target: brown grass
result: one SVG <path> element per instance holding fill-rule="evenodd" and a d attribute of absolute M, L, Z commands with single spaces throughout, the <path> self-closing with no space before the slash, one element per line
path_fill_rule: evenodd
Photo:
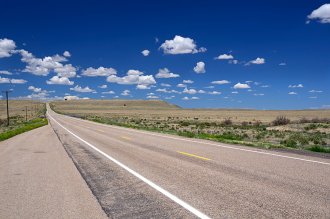
<path fill-rule="evenodd" d="M 180 135 L 188 137 L 200 138 L 229 143 L 268 148 L 277 147 L 287 147 L 299 149 L 315 150 L 321 148 L 319 151 L 326 152 L 330 150 L 330 124 L 328 118 L 330 118 L 330 110 L 307 110 L 279 111 L 271 110 L 267 111 L 261 110 L 241 110 L 219 109 L 185 109 L 157 100 L 148 101 L 140 100 L 77 100 L 73 101 L 59 101 L 51 103 L 51 107 L 56 111 L 65 114 L 97 122 L 127 127 Z M 273 122 L 276 118 L 281 120 L 284 118 L 285 122 L 279 122 L 275 127 Z M 306 124 L 301 122 L 306 120 Z"/>
<path fill-rule="evenodd" d="M 241 124 L 242 122 L 253 123 L 271 123 L 276 117 L 285 115 L 292 122 L 301 120 L 302 118 L 311 120 L 315 118 L 330 118 L 330 110 L 260 110 L 218 109 L 182 109 L 177 106 L 169 104 L 163 101 L 153 100 L 148 101 L 138 100 L 76 100 L 72 101 L 61 101 L 53 102 L 55 109 L 67 114 L 91 114 L 100 116 L 115 117 L 127 117 L 144 118 L 148 120 L 157 120 L 161 121 L 170 117 L 182 120 L 196 120 L 206 122 L 222 122 L 229 118 L 234 124 Z"/>
<path fill-rule="evenodd" d="M 9 107 L 10 117 L 17 116 L 23 116 L 25 119 L 25 108 L 27 105 L 28 109 L 28 119 L 34 117 L 34 116 L 38 110 L 40 110 L 43 106 L 45 104 L 37 101 L 25 100 L 9 100 Z M 4 119 L 7 117 L 6 106 L 6 101 L 4 100 L 0 100 L 0 119 Z"/>

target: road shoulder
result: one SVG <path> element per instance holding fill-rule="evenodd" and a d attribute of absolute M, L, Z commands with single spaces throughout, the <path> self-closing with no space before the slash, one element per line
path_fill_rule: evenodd
<path fill-rule="evenodd" d="M 7 140 L 0 143 L 0 218 L 107 218 L 99 204 L 64 149 L 50 125 L 47 125 Z"/>

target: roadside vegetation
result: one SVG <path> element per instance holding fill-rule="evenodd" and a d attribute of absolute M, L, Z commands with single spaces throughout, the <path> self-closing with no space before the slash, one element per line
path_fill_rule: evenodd
<path fill-rule="evenodd" d="M 219 110 L 211 113 L 222 115 L 222 119 L 217 119 L 205 110 L 187 110 L 183 109 L 167 110 L 146 110 L 142 111 L 127 109 L 121 109 L 119 113 L 116 108 L 101 112 L 97 110 L 91 113 L 91 108 L 80 108 L 78 103 L 74 106 L 75 110 L 68 110 L 71 103 L 61 103 L 67 106 L 62 108 L 55 102 L 50 105 L 56 112 L 96 122 L 113 125 L 178 135 L 193 138 L 206 139 L 219 142 L 265 148 L 284 148 L 308 150 L 316 152 L 330 153 L 330 115 L 330 111 L 303 111 L 294 113 L 288 111 L 292 118 L 279 114 L 284 112 L 278 110 L 278 116 L 271 118 L 274 114 L 274 111 L 244 111 L 243 113 L 239 110 Z M 318 118 L 314 115 L 325 115 L 325 118 Z M 202 114 L 205 116 L 197 116 Z M 253 118 L 248 120 L 245 118 Z M 238 115 L 234 117 L 231 115 Z"/>
<path fill-rule="evenodd" d="M 3 114 L 7 112 L 1 111 L 0 126 L 0 141 L 5 140 L 14 136 L 31 130 L 48 124 L 48 121 L 45 116 L 46 111 L 46 107 L 45 103 L 35 102 L 32 104 L 28 105 L 28 115 L 26 118 L 26 112 L 22 110 L 26 109 L 26 108 L 22 101 L 22 105 L 17 105 L 17 100 L 15 107 L 16 111 L 13 110 L 11 113 L 15 115 L 10 116 L 10 122 L 8 127 L 7 124 L 7 120 Z"/>

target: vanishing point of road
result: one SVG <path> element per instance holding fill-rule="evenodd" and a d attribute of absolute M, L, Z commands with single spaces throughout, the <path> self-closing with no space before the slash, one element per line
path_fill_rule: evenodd
<path fill-rule="evenodd" d="M 57 114 L 48 107 L 49 125 L 20 135 L 0 143 L 0 218 L 174 218 L 330 218 L 330 159 L 326 157 L 267 150 L 182 137 L 105 125 Z"/>

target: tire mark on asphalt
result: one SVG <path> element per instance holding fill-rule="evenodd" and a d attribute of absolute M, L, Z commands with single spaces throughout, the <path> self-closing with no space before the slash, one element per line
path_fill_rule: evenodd
<path fill-rule="evenodd" d="M 127 174 L 124 171 L 113 165 L 107 160 L 85 147 L 80 143 L 71 140 L 69 141 L 65 140 L 68 135 L 60 133 L 58 129 L 52 126 L 54 131 L 71 159 L 93 194 L 108 217 L 113 218 L 193 218 L 193 216 L 173 202 L 154 194 L 155 192 L 148 187 L 141 181 Z"/>

